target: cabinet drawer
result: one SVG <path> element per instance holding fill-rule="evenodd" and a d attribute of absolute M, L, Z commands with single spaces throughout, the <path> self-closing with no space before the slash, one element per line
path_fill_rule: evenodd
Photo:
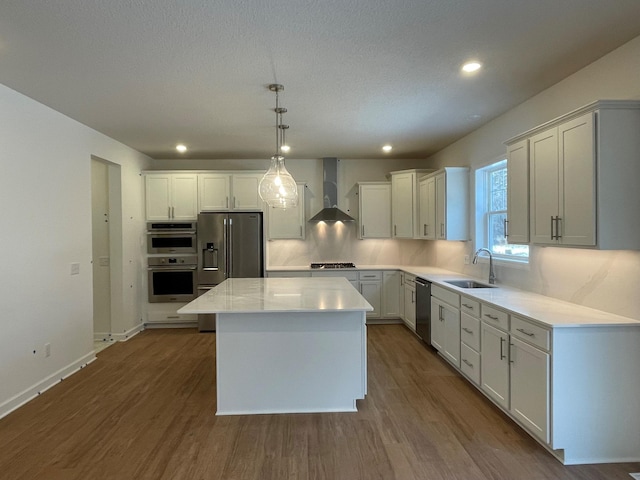
<path fill-rule="evenodd" d="M 272 272 L 267 272 L 267 278 L 282 278 L 303 277 L 311 277 L 311 272 L 305 271 L 276 271 Z"/>
<path fill-rule="evenodd" d="M 506 312 L 497 309 L 481 303 L 481 316 L 482 320 L 492 325 L 507 331 L 509 326 L 508 315 Z"/>
<path fill-rule="evenodd" d="M 382 272 L 378 271 L 361 271 L 360 270 L 359 275 L 360 280 L 382 280 Z"/>
<path fill-rule="evenodd" d="M 460 306 L 461 312 L 464 312 L 475 317 L 480 317 L 480 303 L 477 301 L 464 296 L 462 296 L 460 300 Z"/>
<path fill-rule="evenodd" d="M 544 328 L 512 314 L 511 319 L 511 326 L 510 333 L 515 336 L 527 342 L 549 351 L 550 343 L 550 331 Z"/>
<path fill-rule="evenodd" d="M 197 321 L 197 315 L 193 314 L 180 314 L 173 312 L 147 312 L 147 323 L 189 323 Z"/>
<path fill-rule="evenodd" d="M 342 271 L 329 271 L 315 272 L 311 272 L 311 277 L 343 277 L 350 281 L 358 281 L 358 271 L 346 271 L 340 270 Z"/>
<path fill-rule="evenodd" d="M 456 293 L 441 287 L 437 285 L 433 284 L 431 291 L 431 295 L 457 308 L 461 307 L 460 306 L 460 295 Z"/>
<path fill-rule="evenodd" d="M 461 340 L 476 351 L 480 351 L 480 323 L 479 319 L 471 316 L 465 312 L 461 312 Z"/>
<path fill-rule="evenodd" d="M 412 287 L 415 287 L 415 277 L 416 276 L 405 273 L 404 276 L 404 284 L 407 284 Z"/>
<path fill-rule="evenodd" d="M 480 385 L 480 360 L 481 362 L 480 354 L 462 342 L 461 347 L 461 358 L 460 369 L 469 379 L 477 385 Z"/>

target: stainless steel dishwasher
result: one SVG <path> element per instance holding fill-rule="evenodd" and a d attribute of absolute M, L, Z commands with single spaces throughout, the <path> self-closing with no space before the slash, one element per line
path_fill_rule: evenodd
<path fill-rule="evenodd" d="M 417 276 L 415 280 L 416 292 L 416 333 L 423 341 L 431 346 L 431 283 Z"/>

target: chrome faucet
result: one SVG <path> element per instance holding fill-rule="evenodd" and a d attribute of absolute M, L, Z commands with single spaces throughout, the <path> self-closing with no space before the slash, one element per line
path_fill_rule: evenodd
<path fill-rule="evenodd" d="M 475 252 L 474 257 L 472 262 L 473 264 L 477 264 L 478 257 L 479 253 L 484 252 L 486 252 L 489 256 L 489 284 L 495 284 L 495 280 L 496 280 L 493 267 L 493 262 L 492 253 L 489 249 L 485 248 L 480 248 Z"/>

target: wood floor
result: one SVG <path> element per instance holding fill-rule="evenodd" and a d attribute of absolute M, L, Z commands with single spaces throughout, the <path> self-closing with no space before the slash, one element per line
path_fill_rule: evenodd
<path fill-rule="evenodd" d="M 564 467 L 401 325 L 373 325 L 368 327 L 369 391 L 367 398 L 358 404 L 358 413 L 277 415 L 215 417 L 214 334 L 201 334 L 188 329 L 147 330 L 125 343 L 118 343 L 98 354 L 98 360 L 0 421 L 0 478 L 10 480 L 93 480 L 164 479 L 168 480 L 269 479 L 422 479 L 512 479 L 630 479 L 629 472 L 640 472 L 640 463 Z"/>

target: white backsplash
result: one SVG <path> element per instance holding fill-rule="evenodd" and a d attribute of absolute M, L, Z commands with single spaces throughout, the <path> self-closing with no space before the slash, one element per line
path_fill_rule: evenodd
<path fill-rule="evenodd" d="M 530 265 L 511 267 L 497 264 L 495 270 L 498 284 L 502 284 L 628 317 L 640 319 L 640 251 L 605 251 L 569 248 L 531 247 Z M 488 278 L 488 264 L 464 265 L 464 255 L 472 257 L 474 249 L 470 242 L 459 242 L 407 240 L 358 240 L 355 224 L 331 224 L 308 225 L 307 239 L 303 241 L 283 240 L 268 242 L 267 249 L 268 266 L 272 267 L 285 266 L 308 266 L 310 262 L 351 261 L 358 265 L 413 265 L 434 266 L 462 273 L 483 279 Z"/>

